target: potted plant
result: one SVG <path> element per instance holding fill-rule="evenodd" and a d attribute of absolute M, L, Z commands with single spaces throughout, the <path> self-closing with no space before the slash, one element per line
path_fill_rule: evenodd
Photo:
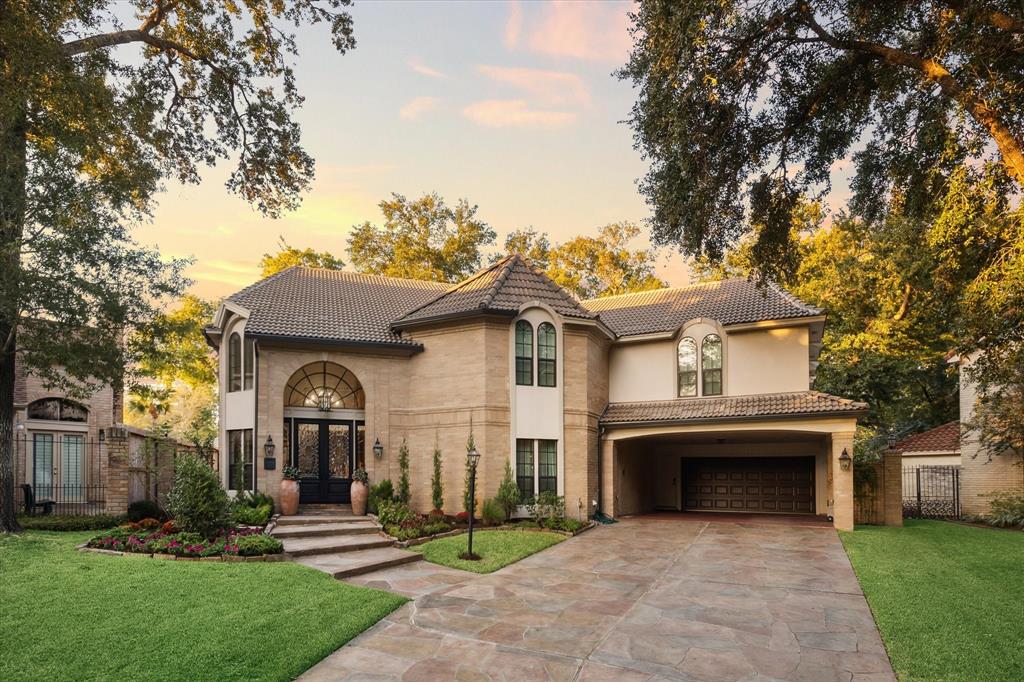
<path fill-rule="evenodd" d="M 282 471 L 284 480 L 282 482 L 280 488 L 280 504 L 282 515 L 296 515 L 299 505 L 299 486 L 300 472 L 298 468 L 294 466 L 285 466 Z"/>
<path fill-rule="evenodd" d="M 365 515 L 366 511 L 369 488 L 368 483 L 368 475 L 365 469 L 361 468 L 357 468 L 353 473 L 352 477 L 351 492 L 351 500 L 352 510 L 354 515 Z"/>

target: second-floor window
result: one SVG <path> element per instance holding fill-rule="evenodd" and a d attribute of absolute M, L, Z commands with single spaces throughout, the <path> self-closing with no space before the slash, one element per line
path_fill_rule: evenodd
<path fill-rule="evenodd" d="M 722 395 L 724 391 L 723 372 L 723 342 L 718 334 L 713 333 L 705 336 L 699 343 L 692 337 L 684 337 L 677 343 L 677 397 L 716 396 Z"/>
<path fill-rule="evenodd" d="M 241 337 L 236 331 L 230 335 L 228 349 L 228 356 L 229 392 L 238 391 L 242 389 L 242 356 Z"/>
<path fill-rule="evenodd" d="M 527 320 L 521 320 L 516 323 L 515 335 L 516 385 L 533 386 L 533 327 Z"/>
<path fill-rule="evenodd" d="M 244 390 L 251 390 L 254 386 L 254 371 L 255 367 L 254 352 L 254 339 L 248 336 L 243 341 L 244 353 L 244 358 L 243 373 L 244 377 L 243 386 Z"/>
<path fill-rule="evenodd" d="M 702 355 L 701 359 L 702 369 L 702 391 L 704 396 L 716 396 L 722 394 L 722 340 L 717 334 L 708 334 L 702 342 Z"/>
<path fill-rule="evenodd" d="M 539 325 L 537 334 L 538 362 L 537 372 L 538 376 L 538 385 L 544 387 L 556 387 L 556 353 L 556 334 L 554 326 L 549 323 L 545 322 Z"/>
<path fill-rule="evenodd" d="M 678 397 L 693 397 L 697 395 L 697 350 L 696 341 L 689 337 L 685 337 L 679 341 L 677 349 L 678 377 Z"/>

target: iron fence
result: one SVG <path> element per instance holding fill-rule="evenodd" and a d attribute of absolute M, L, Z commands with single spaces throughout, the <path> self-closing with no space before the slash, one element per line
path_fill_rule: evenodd
<path fill-rule="evenodd" d="M 903 468 L 902 474 L 903 496 L 903 516 L 909 518 L 959 518 L 961 514 L 960 466 L 915 466 Z"/>
<path fill-rule="evenodd" d="M 105 513 L 108 492 L 107 487 L 108 472 L 104 443 L 98 440 L 89 440 L 85 433 L 54 430 L 50 432 L 33 432 L 15 439 L 16 506 L 19 512 L 31 514 L 92 515 Z"/>

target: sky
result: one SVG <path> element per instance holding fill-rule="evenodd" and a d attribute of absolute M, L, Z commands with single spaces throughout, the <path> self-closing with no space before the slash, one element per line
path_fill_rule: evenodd
<path fill-rule="evenodd" d="M 629 56 L 629 2 L 360 2 L 352 8 L 357 48 L 342 57 L 333 50 L 326 27 L 303 28 L 296 33 L 300 54 L 295 63 L 298 86 L 307 100 L 298 115 L 305 148 L 317 161 L 317 176 L 300 209 L 277 220 L 264 218 L 224 188 L 228 164 L 206 171 L 199 186 L 169 184 L 151 221 L 135 232 L 137 239 L 175 257 L 193 256 L 197 262 L 189 269 L 194 294 L 215 299 L 256 281 L 261 254 L 275 250 L 280 236 L 295 247 L 325 250 L 347 259 L 346 239 L 353 225 L 381 220 L 378 202 L 395 192 L 414 198 L 435 190 L 451 204 L 462 197 L 479 206 L 478 216 L 497 231 L 499 245 L 509 231 L 530 226 L 561 242 L 618 220 L 642 221 L 650 214 L 635 185 L 647 167 L 633 146 L 631 129 L 624 122 L 636 97 L 632 86 L 612 74 Z M 672 285 L 687 283 L 687 268 L 679 253 L 662 252 L 658 273 Z"/>

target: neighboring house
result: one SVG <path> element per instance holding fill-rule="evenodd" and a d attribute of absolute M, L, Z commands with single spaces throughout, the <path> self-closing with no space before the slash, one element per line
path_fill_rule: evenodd
<path fill-rule="evenodd" d="M 993 454 L 982 449 L 976 432 L 968 427 L 974 420 L 977 397 L 977 387 L 966 369 L 970 367 L 973 358 L 963 358 L 951 353 L 947 361 L 959 366 L 959 405 L 961 429 L 961 469 L 960 476 L 962 513 L 968 515 L 984 515 L 990 511 L 987 496 L 993 493 L 1010 490 L 1015 491 L 1024 491 L 1024 468 L 1020 457 L 1007 454 Z"/>
<path fill-rule="evenodd" d="M 443 454 L 446 511 L 461 511 L 466 445 L 471 429 L 479 452 L 478 487 L 481 498 L 494 496 L 508 461 L 525 498 L 549 490 L 564 496 L 568 515 L 585 518 L 598 507 L 612 517 L 656 510 L 832 514 L 839 529 L 853 526 L 852 449 L 856 422 L 866 405 L 809 390 L 821 343 L 825 314 L 773 286 L 763 291 L 741 279 L 580 302 L 518 256 L 509 256 L 455 286 L 294 266 L 226 298 L 206 336 L 219 355 L 222 474 L 226 486 L 260 489 L 276 497 L 284 464 L 293 463 L 302 471 L 301 498 L 304 503 L 347 503 L 353 468 L 366 466 L 372 482 L 398 477 L 398 450 L 405 440 L 411 454 L 412 505 L 423 512 L 430 509 L 431 452 L 437 444 Z"/>
<path fill-rule="evenodd" d="M 897 442 L 894 449 L 902 454 L 903 468 L 916 468 L 924 466 L 957 466 L 961 465 L 960 440 L 960 424 L 957 420 L 923 432 L 911 435 Z"/>
<path fill-rule="evenodd" d="M 25 503 L 20 485 L 31 484 L 36 499 L 53 501 L 59 513 L 76 513 L 101 509 L 103 505 L 107 478 L 107 461 L 100 446 L 101 432 L 120 420 L 123 407 L 122 397 L 109 386 L 101 387 L 85 401 L 72 400 L 64 393 L 46 388 L 40 378 L 27 371 L 19 356 L 16 365 L 14 396 L 15 420 L 15 485 L 19 486 L 17 498 L 20 504 Z"/>

